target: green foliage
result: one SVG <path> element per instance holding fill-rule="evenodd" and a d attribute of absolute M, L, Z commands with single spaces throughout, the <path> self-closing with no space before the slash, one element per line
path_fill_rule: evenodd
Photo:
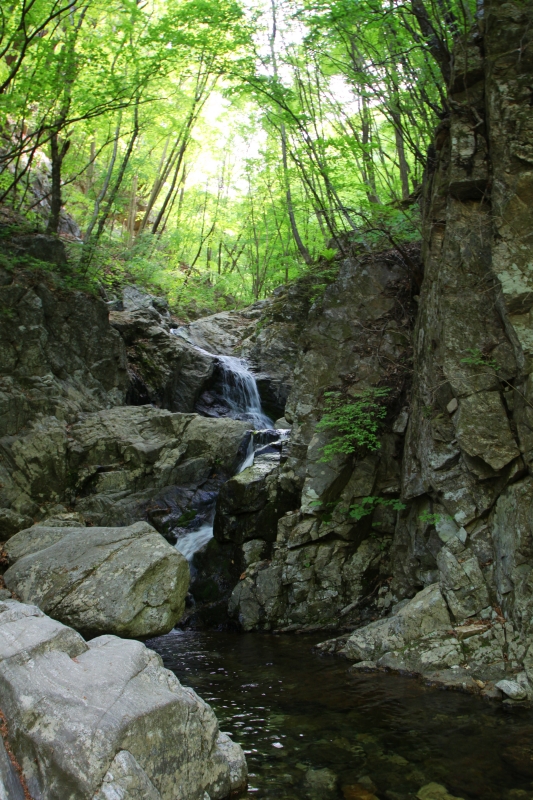
<path fill-rule="evenodd" d="M 131 280 L 168 297 L 172 308 L 182 319 L 244 305 L 267 295 L 276 287 L 310 274 L 310 299 L 318 303 L 344 257 L 358 244 L 365 248 L 401 247 L 419 236 L 419 215 L 416 198 L 434 125 L 442 113 L 446 79 L 438 54 L 445 56 L 476 10 L 474 0 L 448 0 L 445 16 L 437 3 L 385 4 L 378 0 L 302 0 L 298 3 L 260 3 L 237 0 L 148 0 L 144 2 L 89 0 L 80 5 L 64 0 L 13 0 L 0 25 L 0 128 L 3 136 L 0 157 L 0 199 L 45 225 L 50 220 L 45 200 L 34 195 L 34 185 L 49 186 L 54 141 L 63 155 L 58 166 L 63 206 L 75 219 L 88 242 L 72 261 L 71 285 L 114 289 Z M 476 354 L 469 363 L 497 368 Z M 367 437 L 363 446 L 374 448 L 377 442 Z"/>
<path fill-rule="evenodd" d="M 404 510 L 407 507 L 398 499 L 389 499 L 377 496 L 368 496 L 363 498 L 359 504 L 354 504 L 350 506 L 349 515 L 359 521 L 361 519 L 371 514 L 377 506 L 389 507 L 396 511 Z"/>
<path fill-rule="evenodd" d="M 497 372 L 500 368 L 497 362 L 484 356 L 480 349 L 467 349 L 470 354 L 468 357 L 461 359 L 461 362 L 469 365 L 490 368 Z"/>
<path fill-rule="evenodd" d="M 453 517 L 436 513 L 432 513 L 425 511 L 417 518 L 422 522 L 432 525 L 437 525 L 440 521 L 445 519 L 453 521 Z"/>
<path fill-rule="evenodd" d="M 388 396 L 390 390 L 386 388 L 369 388 L 361 392 L 356 398 L 352 398 L 338 391 L 324 393 L 325 402 L 323 415 L 317 426 L 318 430 L 333 430 L 335 434 L 329 443 L 323 447 L 321 462 L 329 462 L 336 454 L 350 454 L 361 448 L 373 452 L 381 447 L 378 436 L 382 422 L 386 415 L 386 408 L 382 401 Z"/>

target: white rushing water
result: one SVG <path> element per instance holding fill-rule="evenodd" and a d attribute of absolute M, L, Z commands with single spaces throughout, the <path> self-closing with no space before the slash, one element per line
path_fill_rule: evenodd
<path fill-rule="evenodd" d="M 226 356 L 218 355 L 217 359 L 222 371 L 222 396 L 230 411 L 230 415 L 239 418 L 243 418 L 250 421 L 256 429 L 262 429 L 273 428 L 273 422 L 262 410 L 261 401 L 255 378 L 244 359 L 232 356 Z"/>
<path fill-rule="evenodd" d="M 175 546 L 176 549 L 183 554 L 186 559 L 190 562 L 196 552 L 202 548 L 209 541 L 213 538 L 213 521 L 205 524 L 196 531 L 192 531 L 179 539 Z"/>

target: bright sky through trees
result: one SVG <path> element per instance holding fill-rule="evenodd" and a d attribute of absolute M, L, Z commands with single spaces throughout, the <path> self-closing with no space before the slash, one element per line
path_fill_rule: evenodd
<path fill-rule="evenodd" d="M 393 245 L 417 236 L 417 198 L 433 129 L 445 115 L 453 38 L 473 25 L 475 9 L 465 0 L 199 0 L 134 1 L 129 0 L 14 0 L 10 14 L 1 18 L 0 35 L 0 201 L 40 222 L 51 233 L 65 234 L 69 214 L 79 226 L 79 240 L 71 244 L 76 273 L 106 286 L 131 277 L 163 290 L 184 316 L 249 302 L 301 273 L 344 253 L 348 240 L 368 243 L 378 237 Z"/>

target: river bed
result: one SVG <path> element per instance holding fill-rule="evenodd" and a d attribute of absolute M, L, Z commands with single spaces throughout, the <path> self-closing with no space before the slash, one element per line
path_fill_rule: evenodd
<path fill-rule="evenodd" d="M 224 730 L 245 749 L 250 773 L 249 785 L 242 798 L 274 798 L 281 800 L 367 800 L 374 794 L 381 800 L 415 800 L 418 790 L 432 781 L 444 785 L 450 794 L 469 800 L 533 800 L 533 714 L 527 709 L 508 711 L 501 706 L 466 695 L 426 688 L 413 679 L 383 674 L 350 674 L 348 661 L 312 652 L 316 637 L 174 631 L 149 643 L 184 685 L 192 686 L 214 709 Z"/>

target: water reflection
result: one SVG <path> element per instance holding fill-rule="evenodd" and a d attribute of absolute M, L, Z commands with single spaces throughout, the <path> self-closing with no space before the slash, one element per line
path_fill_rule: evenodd
<path fill-rule="evenodd" d="M 222 728 L 244 747 L 250 771 L 249 788 L 242 797 L 288 800 L 415 800 L 420 788 L 432 782 L 444 785 L 452 796 L 473 800 L 533 800 L 533 718 L 530 711 L 511 712 L 469 696 L 427 689 L 411 679 L 384 675 L 352 675 L 347 662 L 313 654 L 310 649 L 315 640 L 305 637 L 281 637 L 255 634 L 237 635 L 209 632 L 182 632 L 176 630 L 149 643 L 184 684 L 192 686 L 215 709 Z"/>

